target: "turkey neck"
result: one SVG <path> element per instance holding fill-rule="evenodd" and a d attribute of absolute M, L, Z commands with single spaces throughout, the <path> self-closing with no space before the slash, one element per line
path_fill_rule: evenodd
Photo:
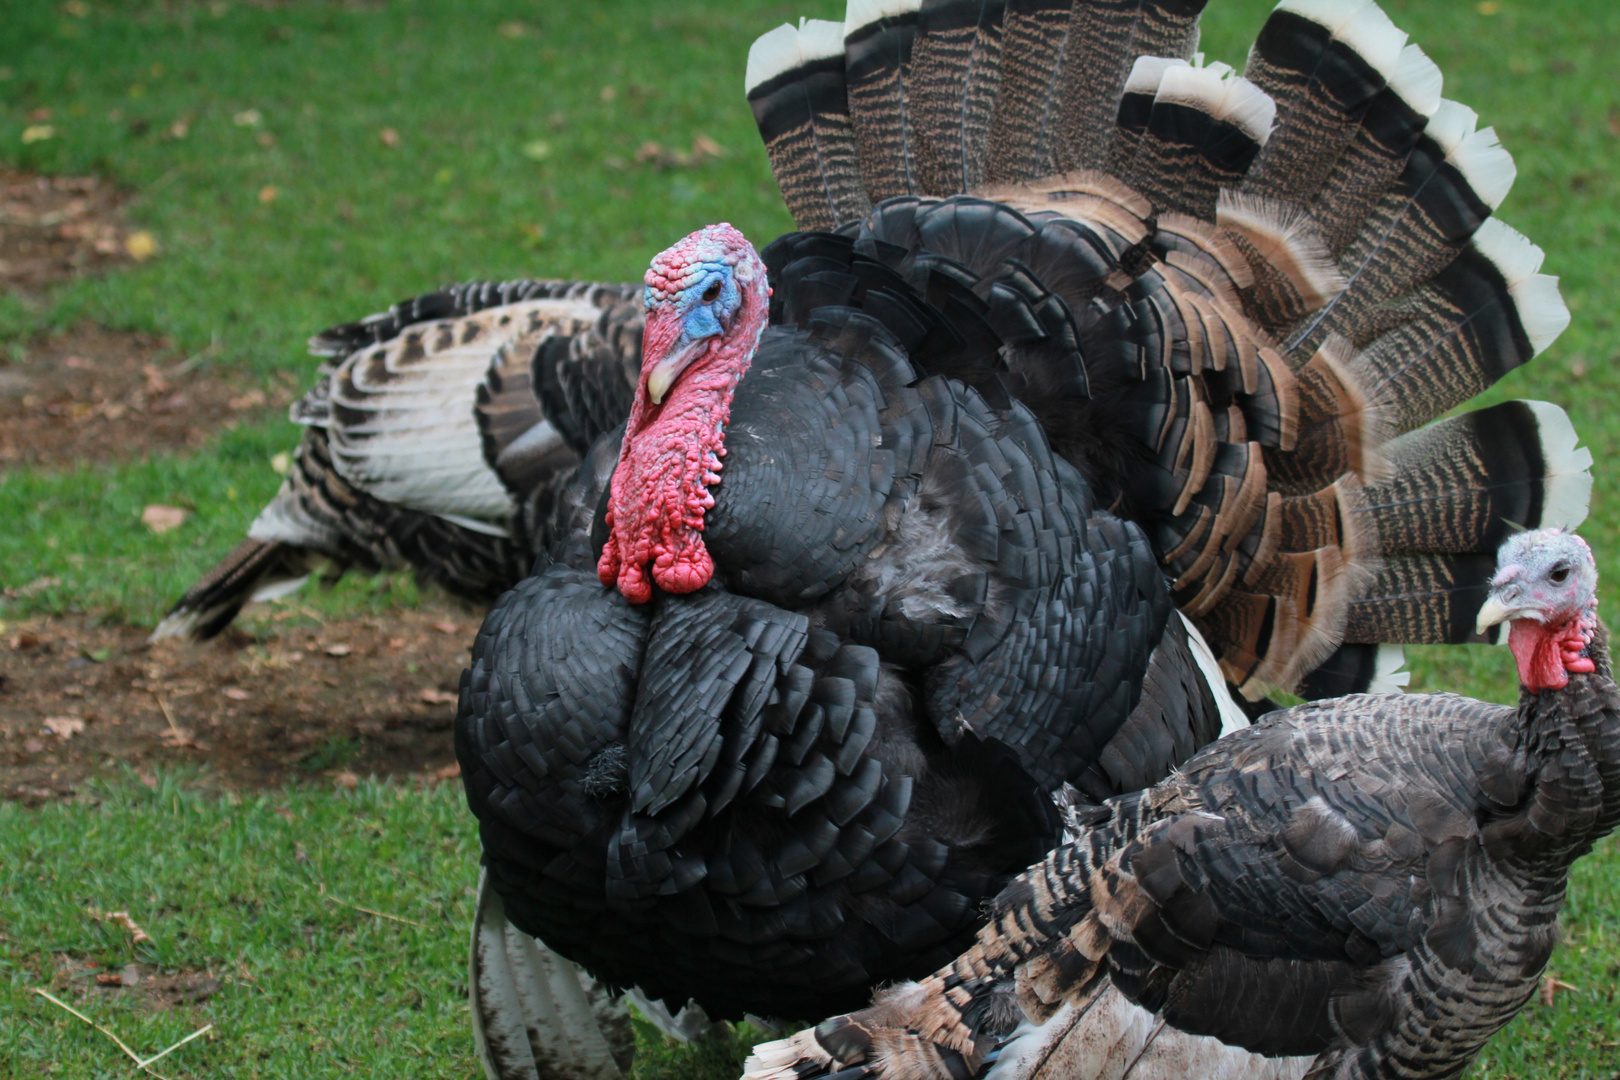
<path fill-rule="evenodd" d="M 1571 675 L 1565 687 L 1535 692 L 1522 688 L 1519 708 L 1502 733 L 1502 747 L 1490 754 L 1480 783 L 1488 801 L 1500 813 L 1504 803 L 1513 809 L 1482 826 L 1482 838 L 1493 853 L 1535 866 L 1567 866 L 1620 824 L 1620 691 L 1612 677 L 1608 629 L 1599 621 L 1585 654 L 1595 663 L 1593 673 Z"/>

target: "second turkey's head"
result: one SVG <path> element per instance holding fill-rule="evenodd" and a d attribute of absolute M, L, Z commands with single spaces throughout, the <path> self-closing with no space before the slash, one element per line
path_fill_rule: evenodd
<path fill-rule="evenodd" d="M 1584 654 L 1596 627 L 1596 594 L 1597 574 L 1591 549 L 1578 535 L 1561 529 L 1541 529 L 1516 534 L 1501 546 L 1490 592 L 1477 617 L 1478 632 L 1505 621 L 1510 624 L 1509 644 L 1518 665 L 1521 685 L 1534 692 L 1565 687 L 1570 675 L 1594 671 L 1593 659 Z"/>
<path fill-rule="evenodd" d="M 750 363 L 768 319 L 769 289 L 765 265 L 744 235 L 726 223 L 697 230 L 655 257 L 644 278 L 645 321 L 641 375 L 611 485 L 606 518 L 610 533 L 598 563 L 598 578 L 636 604 L 651 599 L 653 583 L 671 594 L 695 591 L 710 581 L 715 569 L 701 537 L 705 512 L 715 504 L 708 487 L 720 482 L 726 425 L 735 389 Z"/>

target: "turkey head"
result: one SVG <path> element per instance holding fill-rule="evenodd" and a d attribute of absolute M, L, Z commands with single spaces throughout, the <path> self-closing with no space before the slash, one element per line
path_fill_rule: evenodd
<path fill-rule="evenodd" d="M 1558 528 L 1522 532 L 1502 544 L 1489 596 L 1479 611 L 1477 629 L 1481 631 L 1505 621 L 1510 623 L 1509 646 L 1516 660 L 1522 685 L 1532 692 L 1563 689 L 1570 674 L 1592 673 L 1595 663 L 1584 653 L 1596 627 L 1596 567 L 1590 548 L 1579 536 Z"/>
<path fill-rule="evenodd" d="M 645 323 L 641 374 L 612 481 L 606 518 L 610 533 L 597 568 L 602 584 L 615 585 L 634 604 L 651 600 L 653 583 L 669 593 L 690 593 L 709 583 L 715 568 L 701 536 L 705 512 L 715 504 L 707 488 L 720 482 L 725 430 L 735 389 L 748 368 L 768 319 L 769 288 L 766 269 L 751 243 L 734 227 L 723 223 L 696 231 L 655 257 L 644 277 Z"/>

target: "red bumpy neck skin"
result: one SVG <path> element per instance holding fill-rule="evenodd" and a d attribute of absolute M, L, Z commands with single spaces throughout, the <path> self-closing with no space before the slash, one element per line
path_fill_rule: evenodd
<path fill-rule="evenodd" d="M 1517 662 L 1521 684 L 1532 692 L 1563 689 L 1568 683 L 1570 674 L 1592 673 L 1596 667 L 1591 659 L 1581 654 L 1591 639 L 1595 626 L 1592 615 L 1582 615 L 1561 623 L 1544 624 L 1531 619 L 1514 620 L 1510 627 L 1509 646 Z"/>
<path fill-rule="evenodd" d="M 720 483 L 725 430 L 735 389 L 748 368 L 768 319 L 769 288 L 763 263 L 741 234 L 728 226 L 714 226 L 691 235 L 655 259 L 645 278 L 648 287 L 665 295 L 678 292 L 687 280 L 682 267 L 719 258 L 731 263 L 742 301 L 727 332 L 710 340 L 709 348 L 682 371 L 661 403 L 652 403 L 647 382 L 653 363 L 667 355 L 681 334 L 681 319 L 655 309 L 649 313 L 643 338 L 643 369 L 613 479 L 606 519 L 611 531 L 597 567 L 603 585 L 615 585 L 631 603 L 644 603 L 652 597 L 652 582 L 669 593 L 688 593 L 703 587 L 713 577 L 714 565 L 701 536 L 705 512 L 715 504 L 708 487 Z"/>

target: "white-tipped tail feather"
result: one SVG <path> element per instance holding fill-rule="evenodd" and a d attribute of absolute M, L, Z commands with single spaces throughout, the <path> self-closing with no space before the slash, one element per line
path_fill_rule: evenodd
<path fill-rule="evenodd" d="M 1214 696 L 1222 718 L 1220 735 L 1224 736 L 1250 726 L 1249 718 L 1232 697 L 1218 662 L 1206 641 L 1191 620 L 1177 611 L 1177 617 L 1181 619 L 1188 636 L 1190 649 L 1201 673 Z"/>
<path fill-rule="evenodd" d="M 1388 77 L 1388 86 L 1398 94 L 1406 104 L 1421 115 L 1431 117 L 1439 106 L 1443 89 L 1443 77 L 1440 69 L 1418 45 L 1409 43 L 1402 49 L 1399 61 Z"/>
<path fill-rule="evenodd" d="M 1545 467 L 1543 499 L 1540 527 L 1576 528 L 1584 522 L 1589 510 L 1592 485 L 1590 470 L 1595 460 L 1590 449 L 1579 446 L 1579 439 L 1566 412 L 1557 405 L 1542 401 L 1524 402 L 1536 415 L 1542 456 Z"/>
<path fill-rule="evenodd" d="M 1540 248 L 1510 226 L 1493 217 L 1484 222 L 1472 238 L 1475 248 L 1495 265 L 1509 286 L 1520 322 L 1536 354 L 1541 353 L 1566 329 L 1571 320 L 1570 312 L 1560 293 L 1557 277 L 1539 273 L 1545 255 Z"/>
<path fill-rule="evenodd" d="M 843 25 L 844 36 L 848 36 L 865 26 L 885 18 L 889 18 L 919 10 L 922 0 L 849 0 Z"/>
<path fill-rule="evenodd" d="M 1380 694 L 1405 692 L 1411 678 L 1411 672 L 1404 670 L 1406 659 L 1402 646 L 1385 644 L 1378 646 L 1375 661 L 1375 674 L 1368 686 L 1366 693 Z"/>
<path fill-rule="evenodd" d="M 823 20 L 801 19 L 799 25 L 784 24 L 758 37 L 750 48 L 745 73 L 745 91 L 749 91 L 778 76 L 812 61 L 843 54 L 844 27 L 842 23 Z"/>
<path fill-rule="evenodd" d="M 1314 21 L 1330 31 L 1335 39 L 1347 46 L 1387 79 L 1398 68 L 1401 52 L 1409 36 L 1395 25 L 1377 4 L 1369 0 L 1283 0 L 1278 6 L 1278 11 L 1286 11 Z"/>
<path fill-rule="evenodd" d="M 635 1047 L 627 1010 L 623 1003 L 583 971 L 508 923 L 500 898 L 481 873 L 470 955 L 469 992 L 474 1037 L 478 1056 L 488 1080 L 550 1080 L 555 1077 L 570 1080 L 619 1080 L 628 1073 Z"/>

